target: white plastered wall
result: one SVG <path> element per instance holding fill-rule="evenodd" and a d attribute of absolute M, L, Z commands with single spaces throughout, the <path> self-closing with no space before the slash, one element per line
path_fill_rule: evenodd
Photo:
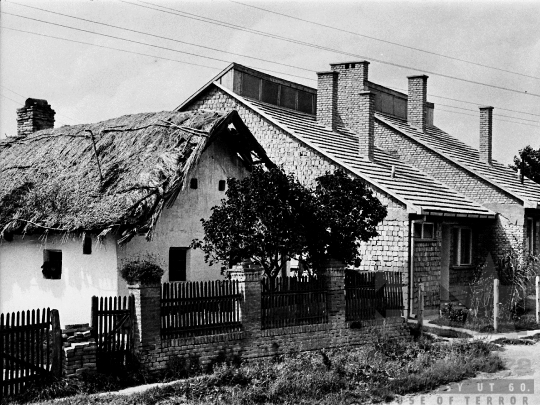
<path fill-rule="evenodd" d="M 219 180 L 225 180 L 229 177 L 244 178 L 248 173 L 243 164 L 224 142 L 218 139 L 209 146 L 202 154 L 198 165 L 189 176 L 187 188 L 180 193 L 174 204 L 170 209 L 165 208 L 158 222 L 152 239 L 149 243 L 143 236 L 137 236 L 124 246 L 118 248 L 118 265 L 120 269 L 122 264 L 131 259 L 151 257 L 166 271 L 161 281 L 166 282 L 170 279 L 168 273 L 169 267 L 168 259 L 170 247 L 189 247 L 194 238 L 202 239 L 204 235 L 201 218 L 209 219 L 211 212 L 211 208 L 220 204 L 221 200 L 225 198 L 225 191 L 218 191 Z M 187 280 L 191 281 L 212 280 L 222 278 L 219 265 L 210 266 L 204 262 L 204 255 L 202 251 L 190 249 L 187 254 Z M 198 189 L 192 189 L 188 186 L 190 178 L 196 178 L 198 182 Z"/>
<path fill-rule="evenodd" d="M 15 236 L 12 242 L 3 241 L 0 245 L 0 309 L 2 313 L 47 307 L 59 310 L 61 324 L 90 323 L 91 299 L 92 295 L 103 296 L 117 296 L 119 288 L 119 280 L 117 271 L 116 242 L 114 237 L 108 236 L 100 243 L 92 237 L 92 254 L 83 256 L 81 236 L 64 238 L 58 235 L 41 238 L 37 235 L 26 235 L 25 237 Z M 61 279 L 45 279 L 42 274 L 43 254 L 44 249 L 62 250 L 62 272 Z"/>

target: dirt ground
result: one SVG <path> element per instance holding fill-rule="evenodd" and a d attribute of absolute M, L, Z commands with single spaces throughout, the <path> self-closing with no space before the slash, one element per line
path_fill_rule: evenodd
<path fill-rule="evenodd" d="M 500 354 L 508 369 L 494 374 L 482 374 L 472 379 L 442 387 L 430 393 L 409 395 L 397 399 L 391 404 L 416 405 L 540 405 L 540 342 L 533 345 L 506 345 Z"/>

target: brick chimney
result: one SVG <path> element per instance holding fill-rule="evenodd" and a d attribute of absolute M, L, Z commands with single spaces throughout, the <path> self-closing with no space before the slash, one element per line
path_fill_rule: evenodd
<path fill-rule="evenodd" d="M 407 114 L 407 120 L 410 125 L 415 127 L 424 132 L 426 127 L 427 119 L 427 82 L 428 76 L 424 75 L 417 75 L 415 76 L 408 76 L 408 91 Z"/>
<path fill-rule="evenodd" d="M 479 152 L 479 157 L 481 162 L 486 163 L 490 165 L 492 164 L 492 123 L 493 107 L 489 106 L 479 106 L 480 112 L 480 129 Z"/>
<path fill-rule="evenodd" d="M 49 129 L 54 128 L 54 118 L 55 112 L 47 102 L 46 100 L 28 98 L 25 103 L 25 106 L 17 110 L 17 135 L 20 136 L 28 135 L 34 132 L 44 129 Z"/>
<path fill-rule="evenodd" d="M 337 63 L 331 64 L 331 71 L 318 73 L 317 112 L 317 121 L 334 129 L 340 126 L 344 126 L 359 135 L 359 156 L 369 160 L 373 159 L 374 135 L 374 94 L 369 91 L 367 86 L 369 61 L 359 61 L 357 62 Z"/>

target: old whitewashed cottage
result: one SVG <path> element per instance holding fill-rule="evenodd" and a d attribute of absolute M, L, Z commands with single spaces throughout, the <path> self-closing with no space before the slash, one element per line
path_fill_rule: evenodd
<path fill-rule="evenodd" d="M 206 108 L 223 111 L 235 109 L 275 163 L 296 174 L 302 182 L 310 185 L 318 175 L 340 168 L 364 180 L 388 208 L 388 216 L 379 227 L 380 236 L 362 246 L 361 270 L 391 270 L 403 272 L 408 288 L 407 304 L 410 315 L 414 313 L 417 285 L 422 282 L 426 290 L 426 308 L 436 313 L 442 301 L 466 302 L 468 285 L 476 268 L 485 263 L 492 264 L 511 252 L 521 256 L 539 252 L 540 186 L 526 178 L 520 178 L 510 169 L 492 159 L 492 107 L 480 107 L 479 151 L 470 147 L 436 127 L 433 114 L 434 104 L 427 101 L 427 75 L 408 76 L 408 95 L 368 80 L 368 61 L 332 64 L 329 71 L 319 73 L 317 90 L 236 64 L 230 65 L 179 106 L 177 111 L 188 111 Z"/>
<path fill-rule="evenodd" d="M 206 265 L 202 252 L 188 249 L 193 239 L 204 237 L 200 219 L 210 216 L 210 209 L 225 197 L 226 179 L 230 177 L 241 178 L 247 175 L 254 164 L 271 164 L 264 151 L 235 111 L 229 112 L 192 111 L 186 112 L 163 112 L 129 115 L 93 124 L 69 126 L 53 129 L 54 112 L 45 100 L 28 99 L 24 107 L 18 110 L 18 134 L 0 142 L 0 313 L 43 307 L 57 308 L 63 324 L 90 322 L 90 296 L 114 296 L 127 294 L 127 287 L 117 271 L 126 260 L 149 258 L 166 270 L 162 281 L 203 280 L 220 278 L 220 267 Z"/>

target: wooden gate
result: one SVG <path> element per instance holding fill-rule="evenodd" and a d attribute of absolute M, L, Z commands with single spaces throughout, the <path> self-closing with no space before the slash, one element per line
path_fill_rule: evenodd
<path fill-rule="evenodd" d="M 92 296 L 92 335 L 96 341 L 97 347 L 96 359 L 98 372 L 113 372 L 130 364 L 134 350 L 134 330 L 133 325 L 135 317 L 134 296 L 125 297 L 100 297 Z"/>
<path fill-rule="evenodd" d="M 61 364 L 62 346 L 59 314 L 57 310 L 46 309 L 30 310 L 5 314 L 0 314 L 0 400 L 4 397 L 21 393 L 24 387 L 29 383 L 41 380 L 52 375 L 60 377 L 61 373 Z"/>

